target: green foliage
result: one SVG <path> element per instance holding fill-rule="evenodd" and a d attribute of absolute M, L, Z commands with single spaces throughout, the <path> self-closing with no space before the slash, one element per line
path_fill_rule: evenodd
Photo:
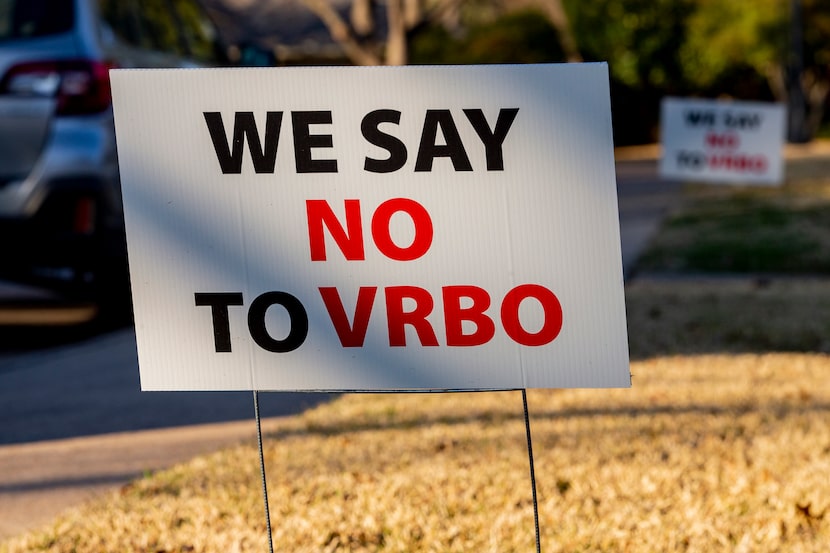
<path fill-rule="evenodd" d="M 731 198 L 722 198 L 700 201 L 667 221 L 640 261 L 640 269 L 650 271 L 680 271 L 730 273 L 753 273 L 757 272 L 811 274 L 827 274 L 830 270 L 830 204 L 822 203 L 804 206 L 791 202 L 739 196 Z"/>
<path fill-rule="evenodd" d="M 736 68 L 750 67 L 760 76 L 766 75 L 782 62 L 786 55 L 788 24 L 788 3 L 781 0 L 757 0 L 751 3 L 719 0 L 697 0 L 697 7 L 687 20 L 687 37 L 678 52 L 685 79 L 692 85 L 699 88 L 710 88 L 720 78 Z"/>
<path fill-rule="evenodd" d="M 580 52 L 586 61 L 608 61 L 611 83 L 613 124 L 615 145 L 623 145 L 650 142 L 658 139 L 660 97 L 667 95 L 684 95 L 688 92 L 677 53 L 684 41 L 686 34 L 685 25 L 695 6 L 695 0 L 563 0 L 564 5 Z"/>
<path fill-rule="evenodd" d="M 533 63 L 562 61 L 564 56 L 560 47 L 557 32 L 542 14 L 532 11 L 524 11 L 506 15 L 490 24 L 471 29 L 464 44 L 463 56 L 471 63 Z"/>
<path fill-rule="evenodd" d="M 410 58 L 414 64 L 470 64 L 493 63 L 538 63 L 563 61 L 564 57 L 559 42 L 557 32 L 543 15 L 533 10 L 511 12 L 494 20 L 473 25 L 459 37 L 453 37 L 444 28 L 432 27 L 423 30 L 412 39 Z"/>
<path fill-rule="evenodd" d="M 699 93 L 732 94 L 729 88 L 744 79 L 763 81 L 785 64 L 790 43 L 790 0 L 758 0 L 751 2 L 725 0 L 563 0 L 581 53 L 587 59 L 608 61 L 613 79 L 625 86 L 635 88 L 656 88 L 671 93 Z M 808 68 L 826 66 L 830 63 L 830 41 L 825 40 L 830 33 L 830 0 L 802 0 L 803 6 L 805 64 Z"/>
<path fill-rule="evenodd" d="M 758 0 L 751 2 L 736 0 L 563 0 L 579 49 L 586 60 L 608 60 L 612 81 L 612 94 L 615 86 L 624 95 L 612 100 L 618 110 L 615 116 L 615 134 L 619 144 L 635 142 L 649 135 L 634 127 L 655 128 L 658 121 L 657 105 L 661 97 L 669 95 L 729 96 L 742 99 L 786 101 L 787 96 L 785 70 L 793 59 L 792 46 L 791 9 L 795 0 Z M 819 128 L 830 77 L 830 0 L 797 0 L 802 7 L 802 24 L 804 72 L 801 80 L 808 103 L 809 133 Z M 625 112 L 638 115 L 632 118 L 625 114 L 620 122 L 619 107 Z"/>
<path fill-rule="evenodd" d="M 447 64 L 452 63 L 454 39 L 445 28 L 438 26 L 430 26 L 420 29 L 410 40 L 409 49 L 410 63 L 415 64 Z"/>
<path fill-rule="evenodd" d="M 697 6 L 687 23 L 687 38 L 679 52 L 680 61 L 684 69 L 684 76 L 690 84 L 701 88 L 712 87 L 738 68 L 751 68 L 759 78 L 776 78 L 786 65 L 791 54 L 790 0 L 757 0 L 751 3 L 745 2 L 714 0 L 696 0 Z M 830 0 L 801 0 L 802 8 L 804 65 L 807 72 L 815 77 L 827 76 L 830 57 Z"/>
<path fill-rule="evenodd" d="M 634 88 L 656 87 L 674 91 L 682 82 L 682 69 L 678 64 L 677 53 L 685 38 L 685 22 L 692 12 L 695 4 L 694 0 L 563 0 L 580 50 L 586 60 L 608 61 L 612 79 L 627 87 Z"/>
<path fill-rule="evenodd" d="M 826 73 L 830 67 L 830 29 L 830 0 L 804 0 L 804 14 L 803 18 L 805 22 L 804 32 L 805 52 L 805 65 L 809 67 L 822 68 Z"/>
<path fill-rule="evenodd" d="M 726 96 L 750 100 L 785 100 L 784 71 L 791 56 L 790 0 L 562 0 L 578 50 L 586 61 L 605 61 L 609 63 L 616 144 L 620 145 L 656 140 L 661 98 L 668 95 L 717 97 Z M 558 34 L 544 14 L 532 11 L 513 12 L 499 16 L 498 5 L 490 0 L 473 0 L 461 3 L 463 26 L 450 30 L 426 26 L 413 35 L 410 50 L 412 63 L 511 63 L 554 62 L 564 60 Z M 804 88 L 810 103 L 813 131 L 819 126 L 824 95 L 830 83 L 830 0 L 800 0 L 803 10 Z"/>

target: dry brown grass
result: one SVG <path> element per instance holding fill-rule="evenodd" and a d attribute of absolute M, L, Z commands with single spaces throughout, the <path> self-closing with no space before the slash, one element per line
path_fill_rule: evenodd
<path fill-rule="evenodd" d="M 745 354 L 654 358 L 633 363 L 634 387 L 629 390 L 529 391 L 539 495 L 543 551 L 819 551 L 830 551 L 830 358 L 814 354 Z M 534 543 L 532 507 L 520 393 L 413 395 L 347 395 L 298 417 L 286 419 L 265 442 L 275 550 L 301 552 L 344 551 L 533 551 Z M 44 529 L 5 543 L 0 551 L 98 552 L 102 551 L 203 552 L 267 551 L 256 444 L 248 444 L 189 462 L 138 481 L 105 499 L 69 512 Z"/>

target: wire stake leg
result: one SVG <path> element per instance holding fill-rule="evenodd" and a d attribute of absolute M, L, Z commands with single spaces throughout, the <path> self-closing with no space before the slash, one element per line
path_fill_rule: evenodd
<path fill-rule="evenodd" d="M 527 446 L 529 461 L 530 476 L 532 489 L 532 496 L 534 513 L 536 552 L 541 553 L 539 518 L 538 510 L 537 491 L 532 443 L 530 423 L 529 413 L 527 399 L 527 392 L 525 388 L 521 389 L 522 395 L 526 430 Z"/>
<path fill-rule="evenodd" d="M 261 424 L 261 420 L 259 408 L 259 402 L 258 391 L 254 389 L 253 393 L 254 405 L 257 433 L 257 439 L 259 454 L 264 502 L 265 518 L 268 537 L 269 552 L 274 553 L 268 496 L 266 474 L 263 448 Z"/>

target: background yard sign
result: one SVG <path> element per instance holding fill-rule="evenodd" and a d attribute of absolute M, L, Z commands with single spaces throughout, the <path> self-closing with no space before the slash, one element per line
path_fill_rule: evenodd
<path fill-rule="evenodd" d="M 784 106 L 780 104 L 692 99 L 665 98 L 661 107 L 661 137 L 663 150 L 660 165 L 660 174 L 668 178 L 736 184 L 776 185 L 782 183 L 784 170 L 782 151 L 786 131 Z"/>
<path fill-rule="evenodd" d="M 607 68 L 605 64 L 559 65 L 367 68 L 287 68 L 219 70 L 115 70 L 112 79 L 142 390 L 322 390 L 503 389 L 533 387 L 626 387 L 630 384 Z"/>

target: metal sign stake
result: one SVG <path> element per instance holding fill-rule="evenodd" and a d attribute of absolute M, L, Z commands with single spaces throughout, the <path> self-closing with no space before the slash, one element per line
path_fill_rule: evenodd
<path fill-rule="evenodd" d="M 537 496 L 537 491 L 531 433 L 529 413 L 527 399 L 527 391 L 524 387 L 521 391 L 522 396 L 525 422 L 530 475 L 532 490 L 532 496 L 534 512 L 535 536 L 537 553 L 541 553 L 540 538 L 540 533 Z"/>
<path fill-rule="evenodd" d="M 534 516 L 535 535 L 536 553 L 541 553 L 541 546 L 536 479 L 529 414 L 526 388 L 521 389 L 522 396 L 528 454 Z M 273 553 L 273 541 L 268 497 L 266 473 L 264 457 L 258 391 L 254 390 L 253 395 L 257 434 L 257 438 L 263 491 L 266 525 L 268 536 L 269 552 Z"/>
<path fill-rule="evenodd" d="M 260 464 L 264 503 L 266 525 L 268 537 L 269 552 L 273 553 L 273 543 L 268 496 L 262 436 L 261 425 L 261 418 L 259 408 L 258 390 L 254 390 L 253 395 L 255 414 L 257 432 L 257 436 Z"/>

